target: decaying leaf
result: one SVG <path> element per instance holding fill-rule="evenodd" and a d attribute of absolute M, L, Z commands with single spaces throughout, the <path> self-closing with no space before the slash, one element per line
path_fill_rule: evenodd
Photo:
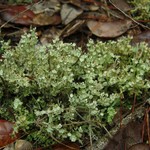
<path fill-rule="evenodd" d="M 132 22 L 133 21 L 129 20 L 125 19 L 127 20 L 122 20 L 107 22 L 96 21 L 94 20 L 87 21 L 87 25 L 89 29 L 90 29 L 93 34 L 99 37 L 108 38 L 113 38 L 119 36 L 124 33 L 129 29 L 132 24 Z"/>
<path fill-rule="evenodd" d="M 108 144 L 104 149 L 105 150 L 113 150 L 111 149 L 122 150 L 127 149 L 133 145 L 138 144 L 136 143 L 141 143 L 142 141 L 142 123 L 141 123 L 137 121 L 135 122 L 131 122 L 126 125 L 128 126 L 125 126 L 119 129 L 118 133 L 115 134 L 112 139 L 111 138 Z"/>
<path fill-rule="evenodd" d="M 14 123 L 4 120 L 0 120 L 0 147 L 1 147 L 5 146 L 15 141 L 18 137 L 17 133 L 16 135 L 12 135 L 13 131 L 13 129 Z"/>
<path fill-rule="evenodd" d="M 48 14 L 52 16 L 52 15 L 60 10 L 60 2 L 57 0 L 51 0 L 47 1 L 44 1 L 36 3 L 34 5 L 27 7 L 34 12 L 36 14 L 43 13 L 47 12 Z"/>
<path fill-rule="evenodd" d="M 125 12 L 129 11 L 130 9 L 131 11 L 131 8 L 127 2 L 126 1 L 128 0 L 111 0 L 116 7 Z"/>
<path fill-rule="evenodd" d="M 34 17 L 33 22 L 34 25 L 40 25 L 38 26 L 49 25 L 56 25 L 60 23 L 61 23 L 61 19 L 59 14 L 55 14 L 52 16 L 46 13 L 40 13 L 42 14 L 38 14 Z"/>
<path fill-rule="evenodd" d="M 61 36 L 64 37 L 66 37 L 72 34 L 78 30 L 79 30 L 79 27 L 80 29 L 85 22 L 85 20 L 76 20 L 72 22 L 65 27 L 63 31 Z"/>
<path fill-rule="evenodd" d="M 5 5 L 0 5 L 0 7 L 2 11 L 0 11 L 0 16 L 1 16 L 3 20 L 14 23 L 18 24 L 27 25 L 31 25 L 33 22 L 32 21 L 35 16 L 35 14 L 25 6 L 21 6 Z"/>
<path fill-rule="evenodd" d="M 141 143 L 137 143 L 139 144 L 136 144 L 130 147 L 129 150 L 149 150 L 150 148 L 148 144 Z"/>
<path fill-rule="evenodd" d="M 9 144 L 6 146 L 5 147 L 3 150 L 15 150 L 14 145 L 14 143 L 10 143 L 12 144 Z"/>
<path fill-rule="evenodd" d="M 83 10 L 79 8 L 76 8 L 68 4 L 63 4 L 62 7 L 61 11 L 61 15 L 62 23 L 66 25 L 67 24 L 69 23 L 81 14 L 82 14 Z"/>
<path fill-rule="evenodd" d="M 146 42 L 150 47 L 150 30 L 148 30 L 144 32 L 137 35 L 133 37 L 132 44 L 133 45 L 134 45 L 141 42 Z"/>
<path fill-rule="evenodd" d="M 16 140 L 15 146 L 15 150 L 33 150 L 33 147 L 31 143 L 25 140 Z"/>

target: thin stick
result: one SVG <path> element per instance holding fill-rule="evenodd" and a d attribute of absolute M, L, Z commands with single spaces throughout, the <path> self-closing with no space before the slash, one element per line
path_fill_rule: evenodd
<path fill-rule="evenodd" d="M 123 11 L 119 8 L 110 0 L 109 1 L 110 3 L 123 14 L 128 18 L 134 22 L 135 23 L 141 26 L 142 27 L 150 30 L 150 28 L 138 22 L 130 16 Z"/>

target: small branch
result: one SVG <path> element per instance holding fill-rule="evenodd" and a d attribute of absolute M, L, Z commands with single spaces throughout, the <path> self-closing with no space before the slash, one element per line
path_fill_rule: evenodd
<path fill-rule="evenodd" d="M 134 22 L 135 23 L 141 26 L 142 27 L 147 29 L 150 30 L 150 28 L 138 22 L 130 16 L 123 11 L 119 8 L 110 0 L 109 1 L 110 3 L 123 14 L 128 18 Z"/>

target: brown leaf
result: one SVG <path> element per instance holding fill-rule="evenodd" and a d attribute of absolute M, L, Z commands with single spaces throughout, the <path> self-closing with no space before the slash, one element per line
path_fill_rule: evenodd
<path fill-rule="evenodd" d="M 61 18 L 59 14 L 54 14 L 53 16 L 49 15 L 46 13 L 40 13 L 42 14 L 38 14 L 34 17 L 33 22 L 34 25 L 40 25 L 38 26 L 49 25 L 57 25 L 61 23 Z"/>
<path fill-rule="evenodd" d="M 150 30 L 148 30 L 144 32 L 137 35 L 133 37 L 132 44 L 133 45 L 138 44 L 136 43 L 144 42 L 148 43 L 148 46 L 150 46 Z"/>
<path fill-rule="evenodd" d="M 29 9 L 33 11 L 35 14 L 44 13 L 45 12 L 49 14 L 50 15 L 52 15 L 60 10 L 60 2 L 57 0 L 47 0 L 49 1 L 44 1 L 37 3 L 36 3 L 32 6 L 33 7 L 29 6 Z"/>
<path fill-rule="evenodd" d="M 6 146 L 5 147 L 3 150 L 14 150 L 14 143 L 10 143 L 12 144 L 9 144 Z"/>
<path fill-rule="evenodd" d="M 99 37 L 108 38 L 113 38 L 121 35 L 127 31 L 130 27 L 132 25 L 132 21 L 130 20 L 120 20 L 108 22 L 104 22 L 91 20 L 92 21 L 88 21 L 87 24 L 88 28 L 90 29 L 93 34 Z"/>
<path fill-rule="evenodd" d="M 76 20 L 72 22 L 65 27 L 63 31 L 61 36 L 64 37 L 66 37 L 74 33 L 82 27 L 82 26 L 85 22 L 85 20 Z"/>
<path fill-rule="evenodd" d="M 131 10 L 131 7 L 129 5 L 126 1 L 127 0 L 111 0 L 116 7 L 125 12 Z"/>
<path fill-rule="evenodd" d="M 104 149 L 105 150 L 111 150 L 113 149 L 118 150 L 122 150 L 127 149 L 133 145 L 138 144 L 136 143 L 141 143 L 142 141 L 142 130 L 143 124 L 141 122 L 135 121 L 137 122 L 131 122 L 127 124 L 127 125 L 123 127 L 114 135 L 112 139 L 110 139 L 109 143 L 107 145 Z"/>
<path fill-rule="evenodd" d="M 17 133 L 16 135 L 13 136 L 15 137 L 12 136 L 14 123 L 4 120 L 0 120 L 0 147 L 2 147 L 11 143 L 15 141 L 18 137 Z"/>
<path fill-rule="evenodd" d="M 33 150 L 32 144 L 29 142 L 25 140 L 16 140 L 15 146 L 15 150 Z"/>
<path fill-rule="evenodd" d="M 62 7 L 61 11 L 61 15 L 62 23 L 66 25 L 67 24 L 69 23 L 81 14 L 82 14 L 83 10 L 79 8 L 76 8 L 68 4 L 63 4 Z"/>
<path fill-rule="evenodd" d="M 2 11 L 0 11 L 0 16 L 1 16 L 3 20 L 14 23 L 18 24 L 27 25 L 31 25 L 32 23 L 33 17 L 34 19 L 35 14 L 25 6 L 21 6 L 17 5 L 19 6 L 15 5 L 17 6 L 10 5 L 6 6 L 8 5 L 0 5 L 0 7 Z"/>
<path fill-rule="evenodd" d="M 150 148 L 148 144 L 140 143 L 138 144 L 136 144 L 130 147 L 128 150 L 149 150 Z"/>

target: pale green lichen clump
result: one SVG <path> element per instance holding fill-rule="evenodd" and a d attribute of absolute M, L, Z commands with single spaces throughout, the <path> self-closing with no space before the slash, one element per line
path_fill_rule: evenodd
<path fill-rule="evenodd" d="M 13 48 L 6 42 L 2 42 L 3 59 L 0 63 L 0 101 L 1 105 L 0 110 L 0 117 L 8 120 L 15 121 L 16 125 L 15 130 L 21 129 L 28 133 L 27 139 L 33 141 L 35 140 L 37 144 L 46 145 L 55 141 L 55 138 L 60 141 L 64 139 L 68 138 L 72 141 L 82 141 L 82 138 L 89 134 L 93 136 L 97 134 L 97 130 L 111 122 L 116 110 L 120 105 L 120 99 L 122 99 L 123 106 L 130 108 L 133 101 L 133 97 L 136 95 L 138 101 L 142 101 L 150 96 L 148 91 L 150 88 L 150 66 L 150 49 L 144 43 L 134 47 L 130 46 L 130 38 L 123 38 L 115 42 L 113 40 L 106 43 L 100 42 L 95 43 L 91 39 L 87 45 L 88 53 L 83 53 L 79 47 L 72 43 L 64 43 L 56 38 L 52 43 L 45 45 L 38 45 L 38 40 L 33 29 L 30 33 L 23 35 L 18 45 Z M 7 110 L 11 110 L 13 114 Z"/>
<path fill-rule="evenodd" d="M 133 8 L 131 11 L 132 14 L 135 19 L 140 20 L 150 20 L 150 0 L 128 0 L 129 4 L 132 4 Z"/>

